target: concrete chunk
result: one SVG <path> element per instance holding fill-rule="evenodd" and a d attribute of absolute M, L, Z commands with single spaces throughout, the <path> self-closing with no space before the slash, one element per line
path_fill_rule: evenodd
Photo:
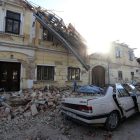
<path fill-rule="evenodd" d="M 52 102 L 48 102 L 48 106 L 53 106 L 55 104 Z"/>
<path fill-rule="evenodd" d="M 30 117 L 31 116 L 31 112 L 27 112 L 23 113 L 24 117 Z"/>
<path fill-rule="evenodd" d="M 7 116 L 10 112 L 10 109 L 8 108 L 5 109 L 5 113 Z"/>
<path fill-rule="evenodd" d="M 11 115 L 9 113 L 7 117 L 8 121 L 11 121 Z"/>
<path fill-rule="evenodd" d="M 10 106 L 4 102 L 1 102 L 2 105 L 10 109 L 11 109 L 11 106 Z"/>
<path fill-rule="evenodd" d="M 40 101 L 37 103 L 41 104 L 45 104 L 45 101 Z"/>
<path fill-rule="evenodd" d="M 37 108 L 36 110 L 36 105 L 34 103 L 31 107 L 32 116 L 39 114 L 38 113 Z"/>

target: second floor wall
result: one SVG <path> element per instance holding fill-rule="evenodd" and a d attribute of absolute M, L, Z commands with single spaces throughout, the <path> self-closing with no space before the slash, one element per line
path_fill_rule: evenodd
<path fill-rule="evenodd" d="M 28 45 L 32 42 L 31 37 L 35 37 L 35 27 L 32 26 L 33 22 L 35 22 L 35 17 L 34 17 L 32 12 L 28 10 L 26 10 L 21 4 L 20 6 L 20 2 L 17 1 L 16 3 L 11 1 L 1 1 L 2 5 L 0 7 L 0 21 L 1 19 L 0 26 L 0 38 L 2 41 L 6 41 L 11 42 L 25 44 L 25 45 L 28 44 Z"/>
<path fill-rule="evenodd" d="M 128 46 L 117 43 L 111 43 L 109 51 L 109 54 L 110 62 L 113 63 L 120 65 L 129 66 L 133 66 L 138 67 L 139 65 L 136 59 L 134 54 L 133 49 L 129 48 Z"/>
<path fill-rule="evenodd" d="M 23 1 L 17 0 L 2 0 L 4 1 L 0 1 L 1 2 L 0 11 L 0 40 L 3 42 L 14 43 L 22 45 L 22 44 L 26 46 L 26 45 L 39 49 L 45 48 L 51 50 L 51 49 L 54 51 L 63 51 L 66 53 L 68 53 L 69 52 L 67 48 L 53 35 L 39 23 L 36 19 L 34 15 L 34 10 L 30 9 Z M 80 41 L 75 43 L 77 45 L 79 42 L 79 48 L 74 46 L 73 46 L 75 40 L 71 42 L 73 43 L 72 45 L 67 39 L 67 41 L 74 50 L 80 57 L 84 62 L 88 63 L 88 58 L 87 49 L 86 45 L 84 48 L 80 49 L 81 47 Z M 53 28 L 54 28 L 53 25 L 49 25 Z M 72 26 L 68 26 L 71 27 L 72 29 Z M 72 35 L 69 38 L 70 41 L 70 38 Z"/>

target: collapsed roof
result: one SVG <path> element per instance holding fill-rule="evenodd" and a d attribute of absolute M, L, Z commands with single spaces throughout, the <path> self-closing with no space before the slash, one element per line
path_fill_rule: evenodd
<path fill-rule="evenodd" d="M 26 0 L 22 0 L 21 4 L 25 7 L 33 11 L 37 21 L 45 28 L 50 32 L 63 44 L 74 54 L 77 59 L 88 72 L 88 66 L 85 64 L 88 64 L 88 57 L 87 50 L 86 41 L 76 30 L 72 25 L 73 24 L 69 24 L 69 25 L 67 28 L 65 25 L 62 18 L 61 18 L 54 13 L 43 8 L 31 2 L 29 2 Z"/>

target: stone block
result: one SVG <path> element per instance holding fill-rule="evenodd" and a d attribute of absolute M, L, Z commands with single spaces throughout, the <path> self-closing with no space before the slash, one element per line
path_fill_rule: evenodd
<path fill-rule="evenodd" d="M 10 109 L 8 108 L 5 109 L 5 113 L 7 116 L 10 112 Z"/>
<path fill-rule="evenodd" d="M 24 117 L 30 117 L 31 116 L 31 112 L 32 111 L 23 113 Z"/>
<path fill-rule="evenodd" d="M 48 106 L 53 106 L 55 104 L 52 102 L 48 102 Z"/>
<path fill-rule="evenodd" d="M 10 109 L 11 109 L 11 106 L 10 106 L 4 102 L 1 102 L 2 105 Z"/>
<path fill-rule="evenodd" d="M 32 116 L 39 114 L 38 113 L 37 109 L 35 104 L 34 103 L 31 107 Z"/>

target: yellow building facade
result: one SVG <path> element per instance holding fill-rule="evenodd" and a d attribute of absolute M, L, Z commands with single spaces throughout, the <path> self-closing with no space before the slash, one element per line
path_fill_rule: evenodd
<path fill-rule="evenodd" d="M 57 40 L 55 42 L 50 39 L 44 41 L 43 34 L 43 27 L 36 19 L 33 12 L 21 5 L 20 1 L 10 0 L 11 1 L 4 0 L 6 1 L 0 1 L 0 20 L 1 18 L 0 27 L 0 68 L 1 74 L 0 88 L 4 88 L 8 91 L 20 91 L 20 90 L 33 87 L 38 88 L 42 86 L 55 85 L 61 87 L 65 87 L 66 85 L 73 86 L 74 82 L 77 82 L 77 85 L 84 85 L 88 84 L 88 80 L 89 75 L 88 71 L 85 70 L 81 64 L 73 54 L 61 43 L 53 35 L 53 40 Z"/>

